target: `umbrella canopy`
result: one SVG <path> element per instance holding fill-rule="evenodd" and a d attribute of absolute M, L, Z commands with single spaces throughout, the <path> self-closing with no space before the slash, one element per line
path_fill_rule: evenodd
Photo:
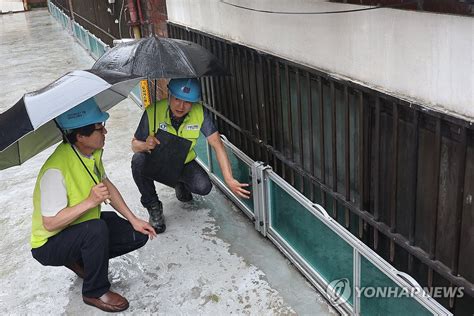
<path fill-rule="evenodd" d="M 53 121 L 59 115 L 91 98 L 96 102 L 104 112 L 127 97 L 132 88 L 137 85 L 142 78 L 121 73 L 109 71 L 86 70 L 70 72 L 42 89 L 26 94 L 12 107 L 0 115 L 0 170 L 20 164 L 62 139 L 61 133 Z"/>
<path fill-rule="evenodd" d="M 150 37 L 123 43 L 107 51 L 97 60 L 91 69 L 120 71 L 129 74 L 144 76 L 154 79 L 165 78 L 186 78 L 216 75 L 228 75 L 226 68 L 216 57 L 203 47 L 195 43 L 182 40 L 152 36 Z"/>

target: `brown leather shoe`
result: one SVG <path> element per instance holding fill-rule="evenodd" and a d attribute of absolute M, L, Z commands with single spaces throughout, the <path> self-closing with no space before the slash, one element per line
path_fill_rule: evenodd
<path fill-rule="evenodd" d="M 116 293 L 111 291 L 107 292 L 98 298 L 94 298 L 83 296 L 83 301 L 87 304 L 98 308 L 104 311 L 109 312 L 119 312 L 125 310 L 129 307 L 129 303 L 127 299 Z"/>
<path fill-rule="evenodd" d="M 80 278 L 84 279 L 85 275 L 84 267 L 77 262 L 74 262 L 76 263 L 65 265 L 65 267 L 66 267 L 74 272 Z"/>

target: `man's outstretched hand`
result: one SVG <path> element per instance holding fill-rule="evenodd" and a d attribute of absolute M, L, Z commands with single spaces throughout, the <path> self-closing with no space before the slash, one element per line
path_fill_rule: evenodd
<path fill-rule="evenodd" d="M 226 181 L 226 183 L 232 192 L 239 197 L 246 199 L 249 199 L 250 197 L 251 192 L 247 190 L 244 189 L 244 188 L 249 186 L 249 184 L 245 183 L 241 183 L 235 179 L 234 178 L 230 179 L 232 180 Z"/>

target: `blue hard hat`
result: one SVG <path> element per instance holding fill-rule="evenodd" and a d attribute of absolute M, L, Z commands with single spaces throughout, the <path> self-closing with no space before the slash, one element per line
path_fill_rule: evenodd
<path fill-rule="evenodd" d="M 56 118 L 56 120 L 61 129 L 66 130 L 74 129 L 86 126 L 92 124 L 104 122 L 109 118 L 109 114 L 105 112 L 102 112 L 92 97 L 71 109 L 62 114 Z"/>
<path fill-rule="evenodd" d="M 183 100 L 189 102 L 196 102 L 200 101 L 201 93 L 201 89 L 199 81 L 195 78 L 182 78 L 178 79 L 172 79 L 169 81 L 168 88 L 171 94 L 178 99 Z"/>

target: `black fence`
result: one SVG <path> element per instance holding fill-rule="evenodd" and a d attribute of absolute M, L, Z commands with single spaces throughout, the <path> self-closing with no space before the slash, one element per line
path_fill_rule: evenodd
<path fill-rule="evenodd" d="M 113 4 L 109 4 L 107 0 L 83 0 L 79 1 L 67 0 L 51 0 L 52 3 L 62 10 L 71 18 L 99 38 L 105 43 L 111 46 L 114 39 L 128 38 L 131 37 L 131 29 L 128 20 L 128 13 L 126 4 L 126 0 L 116 0 Z"/>
<path fill-rule="evenodd" d="M 233 143 L 253 159 L 267 163 L 281 176 L 311 200 L 321 204 L 336 220 L 397 268 L 410 274 L 424 287 L 464 287 L 465 296 L 461 299 L 438 300 L 446 307 L 459 314 L 472 313 L 474 309 L 474 266 L 470 256 L 474 254 L 474 210 L 472 198 L 474 191 L 474 126 L 465 121 L 427 109 L 355 83 L 334 78 L 323 72 L 305 67 L 277 57 L 187 28 L 169 22 L 168 27 L 169 36 L 195 42 L 209 49 L 231 70 L 233 76 L 202 78 L 203 98 L 206 106 L 216 117 L 219 130 Z"/>

